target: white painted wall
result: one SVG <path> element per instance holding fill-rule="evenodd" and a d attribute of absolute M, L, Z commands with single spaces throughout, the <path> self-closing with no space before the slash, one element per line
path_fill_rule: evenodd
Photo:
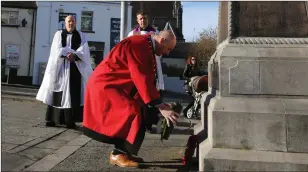
<path fill-rule="evenodd" d="M 39 67 L 39 63 L 48 61 L 49 54 L 50 52 L 50 48 L 54 34 L 58 30 L 58 26 L 59 10 L 60 8 L 64 9 L 64 13 L 77 13 L 76 26 L 77 30 L 80 30 L 81 24 L 81 15 L 82 11 L 93 11 L 93 31 L 96 33 L 86 33 L 87 41 L 94 41 L 105 42 L 105 47 L 104 56 L 106 56 L 110 49 L 110 18 L 121 18 L 121 6 L 119 1 L 118 4 L 112 4 L 101 2 L 100 1 L 96 2 L 66 1 L 67 2 L 56 1 L 52 2 L 48 1 L 37 1 L 38 10 L 37 15 L 36 35 L 35 56 L 34 60 L 33 79 L 33 84 L 38 84 Z M 129 5 L 128 12 L 128 25 L 127 34 L 130 30 L 131 26 L 131 12 L 132 8 Z"/>
<path fill-rule="evenodd" d="M 30 52 L 31 38 L 32 26 L 34 10 L 32 9 L 28 9 L 8 8 L 2 7 L 1 10 L 14 11 L 18 11 L 18 20 L 20 21 L 24 19 L 25 18 L 27 22 L 27 23 L 26 27 L 12 27 L 2 26 L 1 29 L 1 58 L 6 58 L 6 45 L 10 44 L 19 45 L 20 49 L 19 50 L 20 54 L 18 62 L 19 66 L 18 72 L 17 75 L 20 76 L 28 76 L 29 62 L 31 65 L 30 58 Z M 30 75 L 31 77 L 31 72 Z"/>

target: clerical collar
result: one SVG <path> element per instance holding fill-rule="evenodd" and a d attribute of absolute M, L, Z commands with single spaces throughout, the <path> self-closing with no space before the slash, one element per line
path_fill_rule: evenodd
<path fill-rule="evenodd" d="M 76 30 L 75 28 L 74 30 L 70 32 L 65 29 L 62 31 L 67 34 L 73 34 L 77 31 Z"/>
<path fill-rule="evenodd" d="M 147 28 L 142 29 L 141 27 L 137 26 L 135 29 L 135 31 L 143 31 L 152 32 L 150 31 L 156 32 L 156 30 L 150 26 L 145 27 Z"/>

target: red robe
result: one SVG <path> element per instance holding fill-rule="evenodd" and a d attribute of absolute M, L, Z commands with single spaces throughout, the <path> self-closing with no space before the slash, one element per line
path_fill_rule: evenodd
<path fill-rule="evenodd" d="M 84 117 L 83 121 L 84 133 L 96 140 L 111 144 L 124 143 L 125 149 L 133 154 L 137 154 L 143 140 L 144 134 L 144 130 L 142 126 L 144 119 L 141 109 L 144 104 L 150 104 L 155 105 L 161 102 L 160 95 L 155 85 L 156 77 L 156 63 L 152 45 L 151 37 L 148 35 L 136 35 L 125 39 L 115 46 L 107 56 L 96 68 L 90 77 L 87 84 L 86 88 L 84 106 Z"/>

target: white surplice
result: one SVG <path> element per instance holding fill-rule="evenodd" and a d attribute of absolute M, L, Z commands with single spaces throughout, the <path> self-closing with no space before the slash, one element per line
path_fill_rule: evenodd
<path fill-rule="evenodd" d="M 81 45 L 76 51 L 71 48 L 71 44 L 72 34 L 67 34 L 67 43 L 66 47 L 62 48 L 61 36 L 62 30 L 55 33 L 50 51 L 50 54 L 46 68 L 43 80 L 37 95 L 36 99 L 41 101 L 45 104 L 52 105 L 53 92 L 59 92 L 63 91 L 61 106 L 55 108 L 71 108 L 70 83 L 70 62 L 65 58 L 61 58 L 61 56 L 66 56 L 70 52 L 75 54 L 81 59 L 75 62 L 76 66 L 81 74 L 81 101 L 80 105 L 82 106 L 84 102 L 84 93 L 85 87 L 89 77 L 93 71 L 91 66 L 90 53 L 87 41 L 83 32 L 79 32 L 81 39 Z"/>
<path fill-rule="evenodd" d="M 161 57 L 163 56 L 159 56 L 155 55 L 156 59 L 156 64 L 158 79 L 156 85 L 156 86 L 158 90 L 164 90 L 164 80 L 163 75 L 161 61 Z M 132 36 L 136 34 L 141 34 L 139 35 L 148 34 L 148 32 L 147 31 L 143 31 L 135 32 L 133 29 L 128 35 L 128 37 Z M 159 32 L 160 31 L 156 31 L 155 34 L 157 35 Z M 156 45 L 154 45 L 155 43 L 153 42 L 154 47 Z"/>

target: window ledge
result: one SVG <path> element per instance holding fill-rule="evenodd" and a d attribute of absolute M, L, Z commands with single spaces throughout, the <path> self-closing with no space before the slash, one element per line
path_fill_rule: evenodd
<path fill-rule="evenodd" d="M 81 30 L 81 32 L 88 33 L 95 33 L 95 31 L 87 31 Z"/>
<path fill-rule="evenodd" d="M 1 24 L 2 27 L 16 27 L 17 28 L 21 26 L 19 25 L 13 25 L 5 24 Z"/>

